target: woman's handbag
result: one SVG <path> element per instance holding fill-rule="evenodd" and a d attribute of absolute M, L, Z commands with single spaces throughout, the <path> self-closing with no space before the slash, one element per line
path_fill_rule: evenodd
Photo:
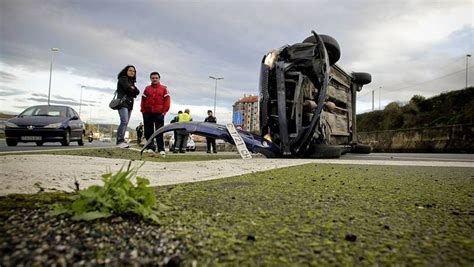
<path fill-rule="evenodd" d="M 117 92 L 115 92 L 114 97 L 111 101 L 110 100 L 109 106 L 111 109 L 116 110 L 120 109 L 122 106 L 122 104 L 124 100 L 124 98 L 117 98 Z"/>

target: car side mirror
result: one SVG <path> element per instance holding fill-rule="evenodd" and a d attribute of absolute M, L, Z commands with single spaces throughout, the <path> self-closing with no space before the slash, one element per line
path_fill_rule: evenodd
<path fill-rule="evenodd" d="M 75 116 L 71 117 L 71 120 L 77 120 L 80 118 L 78 116 Z"/>

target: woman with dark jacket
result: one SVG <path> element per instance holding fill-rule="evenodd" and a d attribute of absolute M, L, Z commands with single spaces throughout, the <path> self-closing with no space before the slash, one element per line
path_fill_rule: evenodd
<path fill-rule="evenodd" d="M 120 118 L 120 124 L 117 130 L 117 139 L 116 143 L 118 147 L 123 148 L 128 148 L 129 146 L 124 139 L 127 126 L 131 116 L 132 108 L 133 110 L 134 98 L 141 92 L 135 87 L 136 77 L 136 68 L 132 65 L 128 65 L 118 74 L 117 93 L 117 98 L 124 99 L 122 106 L 118 110 Z"/>

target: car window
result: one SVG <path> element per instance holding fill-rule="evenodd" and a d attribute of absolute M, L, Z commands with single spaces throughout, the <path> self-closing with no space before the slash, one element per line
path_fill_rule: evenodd
<path fill-rule="evenodd" d="M 67 109 L 66 107 L 58 106 L 36 106 L 28 108 L 19 115 L 20 117 L 27 116 L 64 116 L 64 118 L 67 114 Z"/>

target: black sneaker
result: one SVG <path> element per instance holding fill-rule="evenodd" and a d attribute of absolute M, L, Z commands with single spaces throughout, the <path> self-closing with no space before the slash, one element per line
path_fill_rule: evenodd
<path fill-rule="evenodd" d="M 178 153 L 178 151 L 176 150 L 174 150 L 173 153 Z"/>
<path fill-rule="evenodd" d="M 211 151 L 207 151 L 207 153 L 211 153 Z"/>

